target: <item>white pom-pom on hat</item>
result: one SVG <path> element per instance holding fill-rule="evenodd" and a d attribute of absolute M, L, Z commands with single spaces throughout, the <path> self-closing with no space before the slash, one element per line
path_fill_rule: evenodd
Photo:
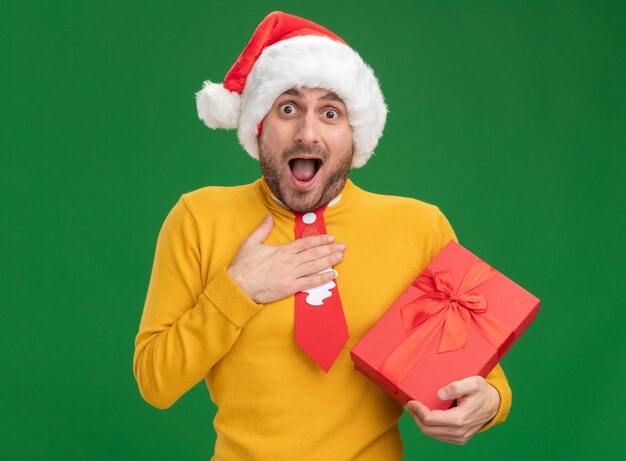
<path fill-rule="evenodd" d="M 241 102 L 241 98 L 238 93 L 229 91 L 221 84 L 211 82 L 208 80 L 203 83 L 203 88 L 196 93 L 196 102 L 199 119 L 203 120 L 206 125 L 210 128 L 215 128 L 232 129 L 237 128 L 239 121 Z"/>

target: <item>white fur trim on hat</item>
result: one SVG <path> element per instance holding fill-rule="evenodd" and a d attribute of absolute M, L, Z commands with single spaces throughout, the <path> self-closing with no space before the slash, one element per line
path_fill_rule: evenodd
<path fill-rule="evenodd" d="M 382 93 L 372 70 L 351 47 L 327 37 L 310 35 L 296 37 L 281 41 L 265 49 L 259 57 L 248 76 L 241 97 L 241 112 L 239 120 L 238 137 L 242 146 L 253 158 L 258 159 L 258 148 L 257 133 L 258 125 L 265 117 L 270 110 L 276 98 L 288 89 L 304 87 L 313 88 L 321 88 L 332 91 L 342 98 L 348 110 L 348 118 L 353 131 L 353 139 L 355 150 L 352 167 L 362 167 L 372 155 L 384 128 L 387 112 Z"/>
<path fill-rule="evenodd" d="M 203 83 L 203 88 L 196 93 L 196 103 L 199 118 L 210 128 L 219 128 L 232 129 L 237 128 L 239 120 L 241 103 L 241 98 L 238 93 L 229 91 L 221 84 L 216 84 L 208 80 Z"/>

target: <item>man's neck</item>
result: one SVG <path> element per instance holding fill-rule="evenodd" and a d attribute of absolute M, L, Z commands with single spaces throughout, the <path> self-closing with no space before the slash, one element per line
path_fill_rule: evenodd
<path fill-rule="evenodd" d="M 334 205 L 340 201 L 343 193 L 339 193 L 338 195 L 325 204 L 323 204 L 319 207 L 314 210 L 309 210 L 309 212 L 313 212 L 318 209 L 324 206 L 330 207 Z M 272 191 L 270 193 L 272 200 L 273 200 L 284 208 L 290 211 L 295 214 L 295 213 L 299 213 L 292 210 L 277 197 L 275 195 Z M 299 212 L 302 213 L 306 213 L 306 211 L 304 212 Z"/>

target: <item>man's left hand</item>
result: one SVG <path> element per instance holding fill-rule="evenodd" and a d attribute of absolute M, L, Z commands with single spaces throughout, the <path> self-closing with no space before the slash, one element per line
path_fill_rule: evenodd
<path fill-rule="evenodd" d="M 463 445 L 490 420 L 495 416 L 500 404 L 500 397 L 498 391 L 481 376 L 472 376 L 459 381 L 453 382 L 438 391 L 438 397 L 443 400 L 457 399 L 457 406 L 447 410 L 431 410 L 419 401 L 415 400 L 409 401 L 405 406 L 423 433 L 431 437 L 444 442 Z"/>

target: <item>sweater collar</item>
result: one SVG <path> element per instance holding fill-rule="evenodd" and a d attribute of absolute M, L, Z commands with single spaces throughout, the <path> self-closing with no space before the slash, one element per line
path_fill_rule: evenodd
<path fill-rule="evenodd" d="M 338 213 L 345 209 L 358 193 L 358 189 L 348 177 L 341 192 L 334 198 L 328 202 L 328 206 L 324 214 L 325 218 Z M 264 177 L 262 177 L 256 181 L 257 189 L 265 205 L 271 210 L 288 217 L 294 219 L 295 215 L 291 210 L 276 197 L 270 189 Z"/>

